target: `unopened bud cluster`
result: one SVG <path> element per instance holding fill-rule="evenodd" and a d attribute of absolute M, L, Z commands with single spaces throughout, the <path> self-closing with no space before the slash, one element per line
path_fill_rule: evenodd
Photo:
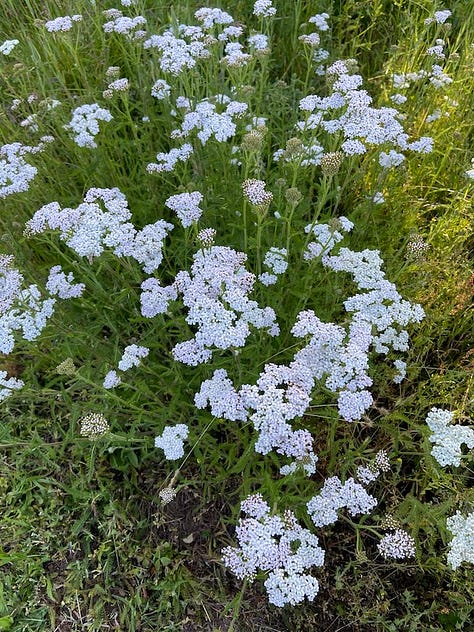
<path fill-rule="evenodd" d="M 56 373 L 60 375 L 73 376 L 76 372 L 76 367 L 73 362 L 72 358 L 67 358 L 56 367 Z"/>
<path fill-rule="evenodd" d="M 327 176 L 327 177 L 336 175 L 339 170 L 344 158 L 344 154 L 341 152 L 329 152 L 322 157 L 320 164 L 323 175 Z"/>

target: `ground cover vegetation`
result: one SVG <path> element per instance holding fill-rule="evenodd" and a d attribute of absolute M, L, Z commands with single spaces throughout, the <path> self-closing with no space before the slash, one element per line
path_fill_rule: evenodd
<path fill-rule="evenodd" d="M 0 253 L 0 480 L 2 508 L 0 562 L 0 629 L 19 631 L 125 630 L 129 631 L 268 630 L 438 631 L 471 630 L 474 604 L 473 381 L 472 253 L 474 8 L 469 0 L 440 5 L 431 0 L 199 2 L 138 0 L 4 1 L 0 5 L 0 192 L 2 239 Z"/>

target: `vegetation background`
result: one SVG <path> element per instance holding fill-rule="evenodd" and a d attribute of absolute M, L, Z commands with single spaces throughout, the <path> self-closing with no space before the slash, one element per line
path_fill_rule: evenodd
<path fill-rule="evenodd" d="M 50 149 L 31 157 L 40 172 L 27 191 L 1 200 L 2 253 L 15 255 L 15 264 L 29 282 L 38 282 L 51 266 L 60 262 L 90 289 L 78 302 L 65 303 L 37 342 L 18 344 L 13 354 L 0 358 L 0 368 L 22 378 L 28 386 L 3 402 L 0 430 L 1 543 L 0 556 L 0 630 L 25 631 L 126 630 L 131 632 L 220 630 L 302 630 L 371 632 L 472 630 L 474 591 L 472 569 L 465 564 L 454 573 L 446 564 L 446 516 L 473 510 L 473 455 L 459 468 L 441 469 L 431 456 L 425 418 L 432 405 L 450 409 L 466 424 L 473 416 L 473 181 L 465 176 L 473 156 L 474 7 L 471 0 L 456 0 L 444 8 L 429 0 L 277 0 L 272 30 L 271 54 L 238 76 L 224 76 L 214 67 L 174 78 L 176 90 L 199 99 L 229 89 L 233 80 L 245 86 L 253 112 L 272 117 L 260 156 L 246 155 L 239 173 L 231 163 L 231 144 L 211 144 L 197 154 L 191 168 L 154 178 L 143 170 L 159 151 L 168 151 L 172 116 L 149 95 L 157 70 L 146 51 L 117 34 L 104 34 L 102 10 L 116 5 L 110 1 L 3 0 L 0 4 L 0 41 L 16 38 L 20 43 L 11 55 L 0 58 L 0 141 L 33 144 L 34 132 L 18 122 L 36 112 L 41 134 L 50 133 L 57 139 Z M 316 167 L 289 172 L 271 162 L 272 152 L 287 143 L 302 96 L 324 90 L 324 79 L 313 74 L 298 39 L 309 16 L 325 11 L 330 14 L 330 60 L 354 58 L 376 105 L 390 103 L 392 73 L 411 72 L 427 66 L 426 49 L 439 36 L 447 41 L 445 71 L 454 81 L 439 91 L 414 84 L 403 107 L 410 134 L 434 137 L 432 154 L 414 154 L 383 180 L 368 158 L 351 161 L 341 176 L 337 211 L 355 222 L 352 247 L 380 249 L 388 279 L 396 283 L 403 296 L 424 306 L 427 318 L 413 331 L 406 381 L 394 386 L 383 363 L 375 364 L 374 406 L 359 424 L 341 423 L 324 394 L 317 394 L 313 414 L 302 421 L 314 432 L 319 457 L 317 483 L 333 473 L 346 476 L 359 461 L 387 448 L 395 468 L 377 486 L 378 514 L 391 513 L 417 539 L 417 559 L 392 564 L 378 556 L 372 522 L 345 520 L 321 533 L 327 563 L 318 575 L 322 589 L 313 603 L 280 609 L 269 605 L 261 583 L 242 586 L 219 561 L 222 547 L 233 543 L 240 499 L 257 488 L 286 505 L 303 505 L 304 476 L 285 484 L 251 451 L 251 429 L 211 420 L 210 414 L 193 408 L 193 396 L 205 374 L 169 361 L 169 347 L 188 327 L 181 316 L 147 322 L 137 310 L 142 272 L 131 264 L 106 255 L 90 266 L 49 234 L 33 240 L 23 236 L 24 224 L 40 206 L 54 200 L 75 207 L 89 187 L 118 187 L 127 195 L 137 226 L 165 217 L 164 200 L 174 193 L 195 188 L 205 194 L 206 225 L 215 226 L 224 244 L 243 249 L 242 224 L 234 212 L 243 205 L 241 184 L 245 177 L 263 177 L 274 194 L 274 211 L 287 208 L 286 189 L 297 186 L 303 197 L 298 209 L 303 227 L 321 199 L 321 179 Z M 157 494 L 176 473 L 153 446 L 153 437 L 170 421 L 209 429 L 179 469 L 176 500 L 163 507 Z M 97 150 L 79 148 L 62 128 L 76 105 L 97 101 L 110 109 L 115 123 L 102 125 Z M 130 11 L 144 16 L 157 33 L 174 21 L 196 24 L 193 14 L 205 2 L 138 0 Z M 294 271 L 288 292 L 263 291 L 258 300 L 289 316 L 281 347 L 290 347 L 292 317 L 308 299 L 308 275 Z M 117 392 L 101 389 L 103 374 L 114 365 L 125 345 L 135 342 L 152 348 L 152 355 Z M 349 284 L 326 271 L 310 283 L 310 301 L 322 319 L 340 316 L 339 298 Z M 176 229 L 166 261 L 169 277 L 192 262 L 194 234 Z M 256 374 L 275 351 L 272 341 L 257 338 L 241 354 L 240 369 Z M 79 435 L 78 420 L 90 411 L 103 413 L 111 422 L 111 433 L 95 443 Z M 132 88 L 108 101 L 102 98 L 107 67 L 119 65 Z M 252 15 L 252 2 L 219 2 L 240 24 L 263 27 Z M 44 21 L 75 13 L 84 18 L 69 34 L 47 34 Z M 452 10 L 451 27 L 423 25 L 439 8 Z M 247 220 L 249 266 L 257 264 L 255 221 Z M 416 238 L 430 245 L 421 257 L 411 257 L 406 246 Z M 78 370 L 71 376 L 58 375 L 56 366 L 70 357 Z M 267 222 L 262 239 L 265 247 L 272 245 L 277 229 Z M 62 106 L 50 111 L 37 105 L 46 98 L 58 99 Z M 321 216 L 332 215 L 335 200 L 327 194 Z M 370 196 L 382 189 L 387 202 L 374 205 Z M 426 117 L 439 107 L 443 115 L 427 127 Z M 20 112 L 11 110 L 12 99 L 22 99 Z M 295 251 L 304 242 L 294 227 Z M 151 116 L 152 124 L 142 125 L 142 116 Z"/>

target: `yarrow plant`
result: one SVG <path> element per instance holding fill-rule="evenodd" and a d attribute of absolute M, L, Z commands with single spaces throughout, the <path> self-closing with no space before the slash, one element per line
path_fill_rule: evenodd
<path fill-rule="evenodd" d="M 66 73 L 60 82 L 48 80 L 26 96 L 9 90 L 5 114 L 18 138 L 0 147 L 0 196 L 21 209 L 6 234 L 4 250 L 12 243 L 23 256 L 0 255 L 0 353 L 13 356 L 0 369 L 0 399 L 15 404 L 45 382 L 47 399 L 79 421 L 77 435 L 96 441 L 88 453 L 107 460 L 107 471 L 142 467 L 135 451 L 115 448 L 114 443 L 137 441 L 144 464 L 153 461 L 161 475 L 167 466 L 176 468 L 155 489 L 159 512 L 176 498 L 182 486 L 174 486 L 193 453 L 204 472 L 207 454 L 212 454 L 209 478 L 222 466 L 218 480 L 237 474 L 247 497 L 240 504 L 241 517 L 220 557 L 223 565 L 240 580 L 262 580 L 270 603 L 280 608 L 314 600 L 321 587 L 315 573 L 331 555 L 330 529 L 338 520 L 357 532 L 358 554 L 367 531 L 380 539 L 368 556 L 388 564 L 423 555 L 411 519 L 382 523 L 372 514 L 385 510 L 388 494 L 380 491 L 395 459 L 400 463 L 392 407 L 402 405 L 410 362 L 411 330 L 426 317 L 422 304 L 405 299 L 407 273 L 426 267 L 438 235 L 402 237 L 402 272 L 395 270 L 396 256 L 374 229 L 392 216 L 392 182 L 413 180 L 432 157 L 442 110 L 415 106 L 414 88 L 439 95 L 452 88 L 448 10 L 441 10 L 425 20 L 422 57 L 425 67 L 393 69 L 385 85 L 364 74 L 355 58 L 340 59 L 331 36 L 339 18 L 298 3 L 291 11 L 306 21 L 287 32 L 287 61 L 278 45 L 290 17 L 270 0 L 251 2 L 248 25 L 221 8 L 198 7 L 187 24 L 173 14 L 168 24 L 161 19 L 162 7 L 138 16 L 140 2 L 121 0 L 120 9 L 90 4 L 84 13 L 37 22 L 48 42 L 38 56 L 67 51 L 68 63 L 49 64 L 59 72 L 80 62 L 76 48 L 92 23 L 103 48 L 97 52 L 96 73 L 83 72 L 80 89 Z M 453 413 L 433 407 L 427 416 L 432 454 L 439 465 L 459 467 L 474 446 L 474 429 L 453 423 Z M 458 512 L 446 521 L 453 535 L 447 560 L 453 570 L 472 558 L 472 515 Z M 0 46 L 13 81 L 21 69 L 8 57 L 21 40 L 9 39 Z M 38 376 L 23 366 L 44 353 Z M 464 162 L 459 174 L 468 188 L 472 177 Z M 123 437 L 109 432 L 121 418 Z M 47 160 L 59 173 L 46 172 Z"/>

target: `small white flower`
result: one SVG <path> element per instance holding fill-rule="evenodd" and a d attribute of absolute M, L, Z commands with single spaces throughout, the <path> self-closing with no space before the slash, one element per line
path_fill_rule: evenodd
<path fill-rule="evenodd" d="M 19 44 L 19 40 L 15 39 L 11 39 L 13 40 L 7 40 L 0 45 L 0 53 L 2 53 L 7 56 L 11 53 L 14 48 Z"/>

